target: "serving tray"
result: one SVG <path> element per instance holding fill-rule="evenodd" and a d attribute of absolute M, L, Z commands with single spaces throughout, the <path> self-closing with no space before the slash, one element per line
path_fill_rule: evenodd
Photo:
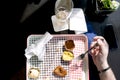
<path fill-rule="evenodd" d="M 30 59 L 28 60 L 27 58 L 26 65 L 26 80 L 35 80 L 37 79 L 32 79 L 28 78 L 28 71 L 31 67 L 32 68 L 36 67 L 40 69 L 40 74 L 37 80 L 89 80 L 89 75 L 88 56 L 87 54 L 83 60 L 73 61 L 66 62 L 62 60 L 61 59 L 62 53 L 63 55 L 64 48 L 65 47 L 63 47 L 66 40 L 73 40 L 75 44 L 75 48 L 73 49 L 74 57 L 76 57 L 82 53 L 84 53 L 88 48 L 88 41 L 87 37 L 83 34 L 76 35 L 72 34 L 62 34 L 60 35 L 53 35 L 53 37 L 46 45 L 46 52 L 44 56 L 44 61 L 39 61 L 37 57 L 38 56 L 34 56 Z M 53 72 L 53 70 L 59 65 L 63 67 L 63 68 L 67 70 L 67 75 L 64 77 L 59 77 L 54 75 Z M 33 34 L 29 36 L 28 35 L 27 42 L 27 47 L 31 45 L 32 44 L 33 44 L 43 36 L 44 35 Z"/>

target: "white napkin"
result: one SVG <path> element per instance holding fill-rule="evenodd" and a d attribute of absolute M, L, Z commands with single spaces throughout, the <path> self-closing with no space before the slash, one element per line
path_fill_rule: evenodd
<path fill-rule="evenodd" d="M 38 60 L 43 61 L 44 59 L 45 52 L 46 48 L 45 50 L 45 43 L 46 45 L 51 38 L 52 40 L 52 37 L 54 36 L 50 35 L 50 33 L 46 32 L 42 37 L 41 39 L 35 42 L 35 44 L 31 44 L 31 46 L 28 46 L 25 50 L 25 55 L 27 59 L 30 59 L 31 57 L 36 55 L 38 58 Z"/>
<path fill-rule="evenodd" d="M 80 8 L 74 8 L 72 13 L 70 17 L 70 25 L 69 29 L 75 31 L 76 34 L 84 33 L 87 32 L 87 27 L 85 18 L 83 10 Z"/>
<path fill-rule="evenodd" d="M 57 19 L 55 15 L 54 15 L 51 17 L 54 30 L 55 31 L 57 32 L 69 29 L 70 30 L 75 31 L 75 34 L 79 34 L 87 32 L 87 27 L 84 14 L 82 9 L 80 8 L 73 8 L 72 12 L 70 16 L 70 20 L 59 21 L 61 20 Z"/>

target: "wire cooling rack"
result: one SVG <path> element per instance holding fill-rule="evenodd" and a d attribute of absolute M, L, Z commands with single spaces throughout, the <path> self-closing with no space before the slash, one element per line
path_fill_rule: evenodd
<path fill-rule="evenodd" d="M 88 56 L 86 56 L 83 60 L 75 61 L 66 62 L 62 60 L 61 59 L 62 54 L 64 50 L 64 43 L 66 40 L 70 40 L 70 39 L 74 40 L 75 46 L 74 50 L 73 51 L 75 57 L 76 57 L 87 50 L 88 48 L 88 42 L 87 38 L 84 34 L 76 35 L 68 34 L 70 35 L 53 35 L 53 37 L 46 45 L 46 52 L 44 56 L 44 61 L 42 62 L 38 60 L 37 56 L 33 56 L 30 60 L 27 60 L 26 72 L 26 76 L 27 80 L 35 80 L 33 79 L 28 78 L 28 71 L 31 67 L 32 68 L 36 67 L 40 69 L 40 74 L 38 78 L 38 80 L 47 80 L 45 79 L 52 80 L 89 80 L 89 76 L 88 61 Z M 53 70 L 59 65 L 63 67 L 63 68 L 67 70 L 67 75 L 64 77 L 58 77 L 53 74 Z M 30 35 L 27 39 L 27 46 L 31 46 L 29 45 L 33 44 L 43 36 L 44 35 Z"/>

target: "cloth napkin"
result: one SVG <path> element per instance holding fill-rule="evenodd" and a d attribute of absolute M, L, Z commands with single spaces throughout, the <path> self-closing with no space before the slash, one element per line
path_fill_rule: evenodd
<path fill-rule="evenodd" d="M 80 8 L 73 8 L 72 12 L 69 19 L 67 20 L 62 21 L 56 18 L 56 17 L 54 14 L 51 18 L 53 26 L 55 32 L 63 31 L 68 29 L 76 32 L 75 33 L 75 34 L 79 34 L 87 32 L 87 27 L 85 18 L 83 10 Z"/>
<path fill-rule="evenodd" d="M 45 51 L 46 53 L 45 44 L 49 43 L 47 42 L 51 40 L 49 39 L 52 39 L 53 36 L 48 32 L 46 32 L 42 37 L 39 41 L 38 39 L 34 44 L 32 44 L 25 49 L 25 55 L 27 59 L 29 59 L 33 56 L 37 56 L 38 58 L 38 60 L 43 61 L 44 59 Z"/>

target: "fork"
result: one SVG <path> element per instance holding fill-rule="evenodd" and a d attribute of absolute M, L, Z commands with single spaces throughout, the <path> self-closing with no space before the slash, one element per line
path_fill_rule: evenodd
<path fill-rule="evenodd" d="M 76 56 L 75 60 L 79 60 L 84 58 L 86 54 L 90 52 L 90 51 L 100 45 L 98 44 L 97 42 L 94 46 L 89 49 L 84 53 L 83 53 L 77 57 Z"/>

